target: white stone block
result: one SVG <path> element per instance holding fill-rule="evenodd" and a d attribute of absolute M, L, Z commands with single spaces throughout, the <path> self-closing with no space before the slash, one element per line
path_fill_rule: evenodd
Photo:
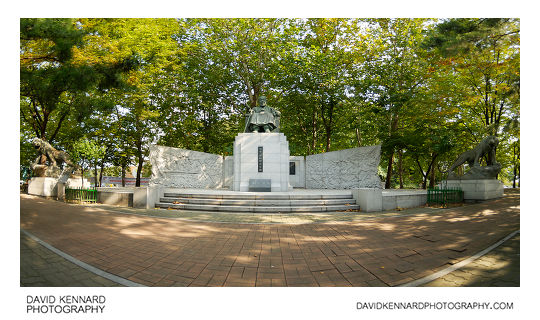
<path fill-rule="evenodd" d="M 135 187 L 133 191 L 133 208 L 139 208 L 150 209 L 155 208 L 155 205 L 163 195 L 163 190 L 162 186 L 158 185 L 151 185 L 147 187 Z"/>
<path fill-rule="evenodd" d="M 232 156 L 226 156 L 223 163 L 223 187 L 226 187 L 232 189 L 234 170 L 234 161 Z"/>
<path fill-rule="evenodd" d="M 234 164 L 233 190 L 238 191 L 248 191 L 249 185 L 249 179 L 271 179 L 271 191 L 289 191 L 288 170 L 289 152 L 286 137 L 281 133 L 240 133 L 235 139 L 233 160 Z M 259 172 L 258 159 L 258 153 L 259 147 L 263 147 L 263 172 Z M 287 174 L 283 174 L 286 169 Z"/>
<path fill-rule="evenodd" d="M 49 197 L 57 197 L 57 191 L 56 187 L 59 179 L 50 177 L 32 177 L 28 185 L 28 194 Z"/>
<path fill-rule="evenodd" d="M 146 187 L 135 187 L 133 191 L 133 207 L 136 208 L 146 208 L 148 201 L 148 188 Z"/>
<path fill-rule="evenodd" d="M 382 189 L 370 188 L 361 188 L 357 189 L 351 189 L 352 194 L 354 199 L 356 200 L 356 204 L 359 205 L 361 210 L 365 212 L 374 212 L 383 210 L 383 204 Z"/>
<path fill-rule="evenodd" d="M 484 179 L 482 180 L 449 180 L 440 184 L 439 187 L 443 188 L 446 187 L 450 187 L 454 188 L 459 187 L 464 193 L 464 200 L 486 200 L 498 198 L 502 197 L 504 192 L 504 187 L 502 182 L 498 180 L 492 179 Z"/>

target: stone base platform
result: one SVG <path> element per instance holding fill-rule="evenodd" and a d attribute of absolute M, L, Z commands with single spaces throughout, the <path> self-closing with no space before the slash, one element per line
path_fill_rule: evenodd
<path fill-rule="evenodd" d="M 150 187 L 148 188 L 142 187 L 135 190 L 133 205 L 139 208 L 167 208 L 183 210 L 196 210 L 207 211 L 280 213 L 291 212 L 323 212 L 357 210 L 365 212 L 374 212 L 404 208 L 413 208 L 425 205 L 427 200 L 427 190 L 390 190 L 369 188 L 344 190 L 312 189 L 296 189 L 284 192 L 242 192 L 223 189 L 187 189 Z"/>
<path fill-rule="evenodd" d="M 464 200 L 487 200 L 499 198 L 503 196 L 504 192 L 504 186 L 502 182 L 498 180 L 492 179 L 484 179 L 482 180 L 448 180 L 440 184 L 441 189 L 445 187 L 453 188 L 460 187 L 464 192 Z"/>
<path fill-rule="evenodd" d="M 184 210 L 195 210 L 229 212 L 256 212 L 275 213 L 300 212 L 328 212 L 337 211 L 358 210 L 359 208 L 350 190 L 296 190 L 289 192 L 241 192 L 222 190 L 165 189 L 162 196 L 159 197 L 159 201 L 155 205 L 156 208 L 168 208 Z"/>
<path fill-rule="evenodd" d="M 362 211 L 369 212 L 375 212 L 388 210 L 392 210 L 398 208 L 411 208 L 423 206 L 427 203 L 427 190 L 393 189 L 359 188 L 361 189 L 352 189 L 353 196 Z"/>
<path fill-rule="evenodd" d="M 32 177 L 28 185 L 28 194 L 41 196 L 48 197 L 52 197 L 63 196 L 63 190 L 58 190 L 59 186 L 63 187 L 78 188 L 82 187 L 89 188 L 90 184 L 87 179 L 84 179 L 84 183 L 80 178 L 69 178 L 65 184 L 59 183 L 59 178 L 47 177 Z"/>
<path fill-rule="evenodd" d="M 28 194 L 41 196 L 48 197 L 56 197 L 58 193 L 57 188 L 58 178 L 46 177 L 32 177 L 28 184 Z"/>

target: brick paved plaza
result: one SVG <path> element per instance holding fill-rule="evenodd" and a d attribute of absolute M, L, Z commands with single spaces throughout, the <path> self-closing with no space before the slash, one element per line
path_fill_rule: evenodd
<path fill-rule="evenodd" d="M 59 250 L 87 264 L 119 277 L 147 286 L 356 286 L 397 286 L 425 277 L 459 262 L 486 248 L 520 228 L 519 194 L 512 193 L 498 200 L 447 209 L 423 208 L 378 214 L 348 213 L 337 213 L 334 220 L 330 215 L 302 215 L 285 217 L 261 215 L 259 219 L 273 223 L 254 222 L 251 215 L 232 214 L 211 216 L 207 213 L 181 213 L 170 210 L 151 210 L 145 211 L 98 205 L 77 205 L 21 194 L 21 229 Z M 117 286 L 114 282 L 99 277 L 56 255 L 21 233 L 21 286 Z M 519 286 L 519 233 L 506 244 L 457 272 L 459 278 L 478 271 L 484 265 L 484 272 L 475 277 L 498 277 L 500 281 L 458 280 L 455 272 L 428 284 L 435 286 Z M 164 218 L 169 211 L 174 218 Z"/>

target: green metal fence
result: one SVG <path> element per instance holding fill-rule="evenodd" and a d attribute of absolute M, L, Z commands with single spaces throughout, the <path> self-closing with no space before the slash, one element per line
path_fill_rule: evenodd
<path fill-rule="evenodd" d="M 66 201 L 89 202 L 97 202 L 97 190 L 95 189 L 72 188 L 65 188 L 65 197 Z"/>
<path fill-rule="evenodd" d="M 463 202 L 463 191 L 459 188 L 453 188 L 443 188 L 442 189 L 436 188 L 428 188 L 427 201 L 428 205 L 433 204 L 442 204 L 444 205 L 450 203 L 456 203 Z"/>

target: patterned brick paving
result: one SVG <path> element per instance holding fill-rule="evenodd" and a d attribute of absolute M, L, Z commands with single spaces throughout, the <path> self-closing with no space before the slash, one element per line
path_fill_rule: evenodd
<path fill-rule="evenodd" d="M 520 235 L 517 234 L 502 245 L 496 248 L 492 251 L 462 268 L 424 285 L 430 287 L 520 287 Z"/>
<path fill-rule="evenodd" d="M 145 216 L 127 215 L 96 206 L 81 207 L 21 194 L 21 227 L 44 241 L 84 262 L 108 272 L 148 286 L 394 286 L 421 278 L 464 259 L 496 242 L 513 231 L 519 229 L 519 195 L 510 195 L 498 200 L 431 213 L 358 221 L 300 224 L 245 224 L 194 222 Z"/>
<path fill-rule="evenodd" d="M 62 257 L 52 252 L 21 232 L 20 239 L 21 250 L 20 263 L 20 286 L 25 287 L 99 287 L 104 286 L 109 287 L 121 285 L 104 278 L 86 270 L 68 261 Z"/>

